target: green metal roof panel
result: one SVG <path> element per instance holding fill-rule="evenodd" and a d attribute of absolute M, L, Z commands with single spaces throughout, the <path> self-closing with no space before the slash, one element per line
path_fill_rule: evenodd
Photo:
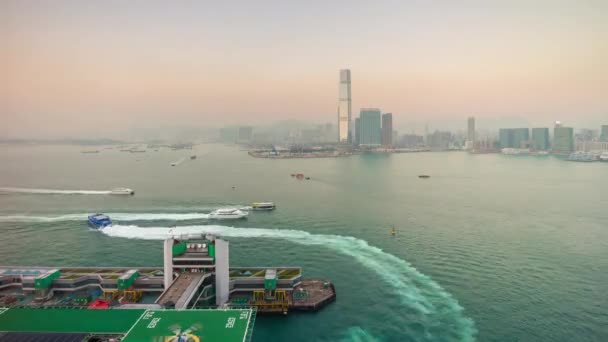
<path fill-rule="evenodd" d="M 90 310 L 78 308 L 11 308 L 4 311 L 0 310 L 0 331 L 15 332 L 72 332 L 76 333 L 80 332 L 87 333 L 126 333 L 130 328 L 145 311 L 136 309 L 130 310 Z"/>

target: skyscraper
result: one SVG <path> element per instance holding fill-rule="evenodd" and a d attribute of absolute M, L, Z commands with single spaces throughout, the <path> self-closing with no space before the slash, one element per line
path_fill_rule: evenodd
<path fill-rule="evenodd" d="M 603 125 L 601 126 L 600 141 L 608 141 L 608 125 Z"/>
<path fill-rule="evenodd" d="M 392 131 L 393 126 L 392 121 L 392 113 L 387 113 L 382 115 L 381 139 L 382 146 L 385 147 L 391 147 L 393 143 L 393 129 Z"/>
<path fill-rule="evenodd" d="M 355 128 L 354 141 L 354 145 L 358 146 L 360 143 L 360 118 L 356 118 L 355 121 Z"/>
<path fill-rule="evenodd" d="M 340 70 L 339 95 L 338 118 L 338 142 L 341 144 L 346 144 L 351 143 L 352 138 L 351 119 L 351 74 L 349 69 Z"/>
<path fill-rule="evenodd" d="M 529 139 L 529 128 L 509 128 L 507 129 L 499 129 L 499 138 L 500 148 L 521 148 L 522 142 L 527 142 Z"/>
<path fill-rule="evenodd" d="M 475 118 L 473 117 L 469 117 L 467 121 L 468 125 L 467 136 L 467 140 L 471 142 L 474 142 L 476 137 L 475 136 Z"/>
<path fill-rule="evenodd" d="M 548 150 L 550 146 L 549 141 L 549 129 L 547 128 L 532 128 L 532 140 L 534 144 L 534 149 L 542 151 L 543 150 Z"/>
<path fill-rule="evenodd" d="M 362 108 L 360 112 L 360 126 L 359 143 L 361 146 L 374 147 L 380 146 L 382 142 L 381 135 L 381 112 L 379 109 L 371 108 Z"/>
<path fill-rule="evenodd" d="M 552 150 L 555 153 L 571 153 L 574 149 L 574 131 L 572 127 L 563 127 L 560 122 L 556 122 L 554 129 L 553 145 Z"/>

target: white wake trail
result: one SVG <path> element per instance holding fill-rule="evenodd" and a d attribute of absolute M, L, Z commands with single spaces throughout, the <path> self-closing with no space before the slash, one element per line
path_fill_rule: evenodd
<path fill-rule="evenodd" d="M 54 194 L 77 195 L 106 195 L 111 193 L 111 191 L 91 190 L 68 190 L 46 189 L 27 188 L 7 187 L 0 187 L 0 192 L 11 193 L 36 194 Z"/>
<path fill-rule="evenodd" d="M 191 213 L 106 213 L 113 221 L 150 221 L 159 220 L 182 221 L 187 220 L 208 219 L 210 214 L 193 212 Z M 84 213 L 82 214 L 70 214 L 54 216 L 43 216 L 21 215 L 16 215 L 0 216 L 0 222 L 51 222 L 74 221 L 86 221 L 89 214 Z"/>
<path fill-rule="evenodd" d="M 437 324 L 447 330 L 442 332 L 454 336 L 457 341 L 473 341 L 476 331 L 473 321 L 463 315 L 463 309 L 453 297 L 429 277 L 419 272 L 407 262 L 383 251 L 379 248 L 370 245 L 365 241 L 357 238 L 346 236 L 322 234 L 312 234 L 305 231 L 278 229 L 248 228 L 238 228 L 214 225 L 204 226 L 186 226 L 169 228 L 165 227 L 141 227 L 135 226 L 113 225 L 100 230 L 108 236 L 134 239 L 159 240 L 166 239 L 169 235 L 209 233 L 225 237 L 252 238 L 270 238 L 286 240 L 293 243 L 310 246 L 323 246 L 350 257 L 366 268 L 370 272 L 368 276 L 375 276 L 383 281 L 388 288 L 392 288 L 395 296 L 405 310 L 416 312 L 416 316 L 426 323 L 425 340 L 432 340 L 441 339 L 441 336 L 432 336 Z"/>

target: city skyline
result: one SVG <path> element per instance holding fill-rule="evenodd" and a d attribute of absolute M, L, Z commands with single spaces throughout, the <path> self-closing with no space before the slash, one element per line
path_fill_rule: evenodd
<path fill-rule="evenodd" d="M 1 136 L 54 137 L 96 135 L 102 126 L 114 135 L 126 135 L 125 131 L 145 126 L 156 130 L 168 125 L 190 127 L 217 127 L 228 124 L 255 124 L 290 119 L 318 122 L 335 122 L 336 100 L 335 71 L 346 67 L 354 72 L 352 111 L 378 104 L 393 113 L 397 129 L 429 126 L 440 129 L 455 128 L 462 117 L 476 116 L 479 127 L 544 126 L 556 120 L 569 121 L 573 127 L 598 127 L 608 111 L 604 90 L 608 88 L 608 19 L 608 2 L 589 1 L 582 5 L 565 2 L 500 2 L 492 4 L 476 0 L 463 4 L 392 3 L 354 4 L 346 8 L 337 4 L 316 3 L 283 7 L 279 2 L 218 4 L 211 12 L 202 3 L 174 4 L 151 2 L 144 7 L 131 3 L 107 2 L 90 4 L 68 1 L 38 4 L 6 0 L 0 4 L 0 37 L 5 43 L 4 58 L 0 63 L 0 74 L 5 76 L 0 93 Z M 366 22 L 365 28 L 354 25 L 335 26 L 336 16 L 345 22 Z"/>

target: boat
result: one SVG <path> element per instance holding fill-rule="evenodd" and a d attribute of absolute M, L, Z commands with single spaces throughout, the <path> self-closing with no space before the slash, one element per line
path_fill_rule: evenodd
<path fill-rule="evenodd" d="M 195 155 L 193 155 L 189 157 L 191 158 L 189 159 L 193 160 L 197 158 L 197 156 Z"/>
<path fill-rule="evenodd" d="M 510 155 L 529 154 L 531 150 L 527 149 L 511 148 L 504 148 L 500 150 L 502 154 Z"/>
<path fill-rule="evenodd" d="M 428 175 L 422 174 L 424 175 L 420 175 L 417 177 L 422 178 L 430 178 L 430 175 Z"/>
<path fill-rule="evenodd" d="M 395 228 L 394 227 L 393 225 L 391 232 L 391 235 L 394 236 L 398 233 L 397 232 Z"/>
<path fill-rule="evenodd" d="M 98 150 L 85 150 L 83 151 L 80 152 L 84 154 L 89 154 L 100 153 L 100 151 Z"/>
<path fill-rule="evenodd" d="M 99 213 L 91 215 L 88 216 L 88 224 L 93 228 L 97 229 L 101 229 L 106 227 L 112 225 L 112 222 L 109 216 Z"/>
<path fill-rule="evenodd" d="M 591 162 L 595 161 L 599 159 L 595 154 L 588 152 L 581 151 L 577 151 L 577 152 L 572 153 L 568 156 L 567 160 L 571 161 L 582 162 Z"/>
<path fill-rule="evenodd" d="M 606 162 L 608 162 L 608 152 L 602 152 L 600 156 L 599 157 L 599 161 Z"/>
<path fill-rule="evenodd" d="M 238 219 L 245 218 L 248 216 L 248 212 L 235 208 L 226 208 L 222 209 L 218 209 L 210 213 L 209 216 L 210 219 Z"/>
<path fill-rule="evenodd" d="M 251 209 L 254 210 L 264 211 L 265 210 L 273 210 L 277 207 L 276 206 L 273 202 L 255 202 L 251 204 Z"/>
<path fill-rule="evenodd" d="M 115 188 L 110 191 L 111 196 L 112 195 L 133 195 L 135 194 L 134 190 L 127 188 Z"/>

